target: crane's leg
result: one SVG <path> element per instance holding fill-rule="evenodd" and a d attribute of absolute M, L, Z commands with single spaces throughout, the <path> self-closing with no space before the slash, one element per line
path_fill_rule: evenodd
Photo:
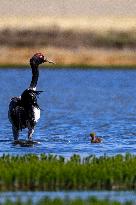
<path fill-rule="evenodd" d="M 30 127 L 28 129 L 28 140 L 32 140 L 32 136 L 34 132 L 34 128 Z"/>
<path fill-rule="evenodd" d="M 15 141 L 17 141 L 19 137 L 19 130 L 18 130 L 13 126 L 12 125 L 12 129 L 14 140 Z"/>

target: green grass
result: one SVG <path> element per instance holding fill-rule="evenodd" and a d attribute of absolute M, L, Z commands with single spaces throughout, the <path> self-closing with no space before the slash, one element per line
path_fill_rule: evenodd
<path fill-rule="evenodd" d="M 43 154 L 39 157 L 35 155 L 15 156 L 8 156 L 4 155 L 0 159 L 0 191 L 18 190 L 47 190 L 45 191 L 54 190 L 91 190 L 95 189 L 99 190 L 104 189 L 113 190 L 111 189 L 122 190 L 134 190 L 136 187 L 136 156 L 126 154 L 126 156 L 118 155 L 114 157 L 108 157 L 104 156 L 99 158 L 92 156 L 81 159 L 79 155 L 73 155 L 70 159 L 66 161 L 62 156 L 45 155 Z"/>
<path fill-rule="evenodd" d="M 131 205 L 134 203 L 130 202 L 120 203 L 121 202 L 106 200 L 108 199 L 100 200 L 94 197 L 89 198 L 84 200 L 80 199 L 62 199 L 58 198 L 52 199 L 45 197 L 47 198 L 42 199 L 35 203 L 35 205 Z M 23 202 L 19 199 L 14 202 L 13 202 L 9 200 L 7 200 L 3 203 L 0 204 L 2 205 L 32 205 L 33 203 L 31 199 L 26 202 Z"/>

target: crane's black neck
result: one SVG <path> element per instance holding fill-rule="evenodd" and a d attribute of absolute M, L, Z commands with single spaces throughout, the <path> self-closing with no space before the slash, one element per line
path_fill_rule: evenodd
<path fill-rule="evenodd" d="M 37 84 L 39 75 L 39 72 L 38 65 L 37 65 L 30 61 L 30 63 L 32 70 L 32 81 L 31 79 L 30 87 L 28 88 L 32 89 L 36 89 Z"/>

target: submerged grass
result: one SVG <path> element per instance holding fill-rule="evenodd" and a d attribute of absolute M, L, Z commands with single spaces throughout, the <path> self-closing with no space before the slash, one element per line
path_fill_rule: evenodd
<path fill-rule="evenodd" d="M 122 203 L 115 201 L 111 201 L 107 199 L 102 200 L 96 199 L 98 198 L 93 197 L 83 200 L 79 198 L 80 199 L 67 199 L 69 198 L 62 199 L 58 198 L 52 199 L 45 197 L 47 198 L 42 199 L 35 203 L 33 204 L 38 205 L 131 205 L 135 204 L 132 202 L 128 202 Z M 32 205 L 33 203 L 33 201 L 31 199 L 25 202 L 23 202 L 19 199 L 15 201 L 14 202 L 10 200 L 6 200 L 3 204 L 2 202 L 1 205 Z"/>
<path fill-rule="evenodd" d="M 94 156 L 91 156 L 81 159 L 79 155 L 74 155 L 68 160 L 61 156 L 48 155 L 42 154 L 38 156 L 30 154 L 31 155 L 19 156 L 15 156 L 3 155 L 0 159 L 0 191 L 19 190 L 47 190 L 45 191 L 54 190 L 83 190 L 98 189 L 96 190 L 105 189 L 111 190 L 113 189 L 120 190 L 118 189 L 127 190 L 134 190 L 136 187 L 136 156 L 129 154 L 124 155 L 126 156 L 118 155 L 113 157 L 109 157 L 105 156 L 98 158 Z"/>

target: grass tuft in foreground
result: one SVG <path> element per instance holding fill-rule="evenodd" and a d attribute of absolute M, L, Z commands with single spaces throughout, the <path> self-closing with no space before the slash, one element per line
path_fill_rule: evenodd
<path fill-rule="evenodd" d="M 98 189 L 96 190 L 105 189 L 111 190 L 113 189 L 120 190 L 118 189 L 127 190 L 134 190 L 136 187 L 136 156 L 129 154 L 124 155 L 126 156 L 118 155 L 113 157 L 109 157 L 105 156 L 98 158 L 94 156 L 91 156 L 81 159 L 79 155 L 74 155 L 68 160 L 61 156 L 50 155 L 46 155 L 42 154 L 39 157 L 31 154 L 32 155 L 18 156 L 9 156 L 3 155 L 0 159 L 0 191 L 13 190 L 63 190 L 85 190 Z"/>

